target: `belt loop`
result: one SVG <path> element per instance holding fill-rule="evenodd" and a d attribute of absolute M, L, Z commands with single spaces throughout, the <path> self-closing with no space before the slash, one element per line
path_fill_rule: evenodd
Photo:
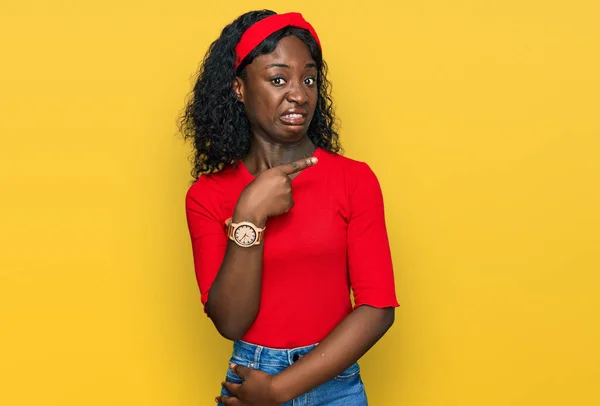
<path fill-rule="evenodd" d="M 261 354 L 264 347 L 260 346 L 256 346 L 256 348 L 254 356 L 254 365 L 251 367 L 257 368 L 260 361 Z"/>

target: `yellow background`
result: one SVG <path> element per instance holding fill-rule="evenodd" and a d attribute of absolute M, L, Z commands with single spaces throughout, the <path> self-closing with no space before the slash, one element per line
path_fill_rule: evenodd
<path fill-rule="evenodd" d="M 0 47 L 0 405 L 210 405 L 219 390 L 230 348 L 201 312 L 184 212 L 184 195 L 189 184 L 189 148 L 177 136 L 175 123 L 202 55 L 224 26 L 244 11 L 257 8 L 302 12 L 319 32 L 330 68 L 347 156 L 371 163 L 384 188 L 400 306 L 393 330 L 361 361 L 371 405 L 600 405 L 599 256 L 600 154 L 600 8 L 595 1 L 483 1 L 331 2 L 308 0 L 286 9 L 275 1 L 119 1 L 87 2 L 3 1 L 0 13 Z"/>

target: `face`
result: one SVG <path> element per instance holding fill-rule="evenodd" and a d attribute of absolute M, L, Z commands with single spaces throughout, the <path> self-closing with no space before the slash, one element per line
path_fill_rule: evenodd
<path fill-rule="evenodd" d="M 298 142 L 305 137 L 316 106 L 318 94 L 317 83 L 317 68 L 308 48 L 303 41 L 294 36 L 287 36 L 280 40 L 276 48 L 272 53 L 259 56 L 252 61 L 246 68 L 246 75 L 245 79 L 237 78 L 234 84 L 234 88 L 244 106 L 254 136 L 262 137 L 271 142 L 286 143 Z"/>

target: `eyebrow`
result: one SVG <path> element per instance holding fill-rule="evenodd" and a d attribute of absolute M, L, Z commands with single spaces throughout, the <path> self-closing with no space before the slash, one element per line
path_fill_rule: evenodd
<path fill-rule="evenodd" d="M 273 63 L 266 66 L 265 69 L 268 69 L 274 67 L 278 67 L 282 68 L 291 69 L 291 68 L 289 65 L 280 63 Z M 305 68 L 316 68 L 316 64 L 314 63 L 309 63 L 305 65 Z"/>

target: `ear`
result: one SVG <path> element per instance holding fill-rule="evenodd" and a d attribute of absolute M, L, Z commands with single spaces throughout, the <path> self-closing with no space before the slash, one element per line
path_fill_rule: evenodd
<path fill-rule="evenodd" d="M 237 96 L 237 100 L 242 103 L 244 103 L 244 84 L 243 80 L 239 77 L 236 77 L 233 83 L 233 89 Z"/>

